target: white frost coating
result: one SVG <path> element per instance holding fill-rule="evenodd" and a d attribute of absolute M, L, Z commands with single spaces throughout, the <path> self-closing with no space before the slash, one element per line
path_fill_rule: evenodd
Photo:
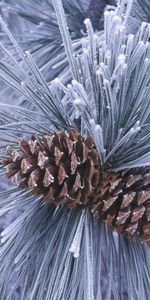
<path fill-rule="evenodd" d="M 87 48 L 83 48 L 83 54 L 87 55 L 88 57 L 89 53 L 89 50 Z"/>
<path fill-rule="evenodd" d="M 83 99 L 87 104 L 88 102 L 88 96 L 83 86 L 75 80 L 74 81 L 73 79 L 72 84 L 74 88 L 77 92 Z"/>
<path fill-rule="evenodd" d="M 21 82 L 21 85 L 24 89 L 26 86 L 27 85 L 23 82 Z"/>
<path fill-rule="evenodd" d="M 93 68 L 96 60 L 96 49 L 97 39 L 95 34 L 94 33 L 92 25 L 90 19 L 86 19 L 84 22 L 85 25 L 87 30 L 88 36 L 89 44 L 88 48 L 90 53 L 89 58 L 90 56 L 89 61 L 92 67 L 93 65 Z"/>
<path fill-rule="evenodd" d="M 94 291 L 94 286 L 93 267 L 93 246 L 91 242 L 93 237 L 91 231 L 90 220 L 89 215 L 87 210 L 85 221 L 85 232 L 84 237 L 85 249 L 85 253 L 86 261 L 84 277 L 86 289 L 85 292 L 85 299 L 88 300 L 95 300 Z"/>
<path fill-rule="evenodd" d="M 65 264 L 64 271 L 63 271 L 59 286 L 58 290 L 56 290 L 56 293 L 54 297 L 54 300 L 66 300 L 63 298 L 62 297 L 64 286 L 68 278 L 69 274 L 68 269 L 69 271 L 70 265 L 70 261 L 71 261 L 70 257 L 68 257 L 66 262 Z"/>
<path fill-rule="evenodd" d="M 121 27 L 122 21 L 121 17 L 115 15 L 113 18 L 113 23 L 116 25 L 120 25 Z"/>
<path fill-rule="evenodd" d="M 90 125 L 93 127 L 95 127 L 95 123 L 94 119 L 91 119 L 90 121 Z"/>
<path fill-rule="evenodd" d="M 80 219 L 75 235 L 73 241 L 69 250 L 72 254 L 73 253 L 75 258 L 79 257 L 80 249 L 81 242 L 83 229 L 85 220 L 85 209 L 83 209 Z"/>
<path fill-rule="evenodd" d="M 87 26 L 89 26 L 89 23 L 91 26 L 91 22 L 89 18 L 87 18 L 84 20 L 84 24 Z"/>
<path fill-rule="evenodd" d="M 106 10 L 104 13 L 104 16 L 108 17 L 110 16 L 113 17 L 111 16 L 116 16 L 115 12 L 113 10 L 109 11 Z"/>
<path fill-rule="evenodd" d="M 57 90 L 57 89 L 61 89 L 67 94 L 68 89 L 67 89 L 58 77 L 54 79 L 51 83 L 52 87 Z"/>
<path fill-rule="evenodd" d="M 74 100 L 74 104 L 78 107 L 79 111 L 81 108 L 81 110 L 86 108 L 86 104 L 85 103 L 82 99 L 78 98 Z"/>
<path fill-rule="evenodd" d="M 124 54 L 120 54 L 118 58 L 119 65 L 120 64 L 124 64 L 125 62 L 126 56 Z"/>
<path fill-rule="evenodd" d="M 60 79 L 57 77 L 51 82 L 55 87 L 56 85 L 56 87 L 60 85 L 61 83 Z"/>
<path fill-rule="evenodd" d="M 86 105 L 84 101 L 80 98 L 78 98 L 74 100 L 73 103 L 76 111 L 75 112 L 75 116 L 77 119 L 84 114 L 84 113 L 86 109 Z"/>
<path fill-rule="evenodd" d="M 68 27 L 66 20 L 64 11 L 63 6 L 61 0 L 54 0 L 52 1 L 54 6 L 58 23 L 61 34 L 62 37 L 65 50 L 67 56 L 71 71 L 73 77 L 76 78 L 76 69 L 74 57 L 74 53 L 72 43 L 69 32 Z"/>

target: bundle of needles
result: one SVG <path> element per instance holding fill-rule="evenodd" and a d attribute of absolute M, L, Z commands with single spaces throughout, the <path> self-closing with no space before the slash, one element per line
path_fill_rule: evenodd
<path fill-rule="evenodd" d="M 97 300 L 102 299 L 119 299 L 112 283 L 112 265 L 110 275 L 109 288 L 104 298 L 98 287 L 99 283 L 92 276 L 92 272 L 96 267 L 93 258 L 94 253 L 99 258 L 97 236 L 104 235 L 106 240 L 110 237 L 111 260 L 117 245 L 112 232 L 118 232 L 121 243 L 126 243 L 126 247 L 133 245 L 132 254 L 138 257 L 138 253 L 134 251 L 135 244 L 147 250 L 150 240 L 150 135 L 149 131 L 150 115 L 150 37 L 149 24 L 143 22 L 137 34 L 127 34 L 126 28 L 128 24 L 129 8 L 125 1 L 120 1 L 116 10 L 106 11 L 104 15 L 104 34 L 94 33 L 90 18 L 84 21 L 87 33 L 81 39 L 79 52 L 72 44 L 61 0 L 57 0 L 53 2 L 68 64 L 66 75 L 64 71 L 61 79 L 57 77 L 47 84 L 42 73 L 38 68 L 29 51 L 24 52 L 8 29 L 2 18 L 0 20 L 2 28 L 8 36 L 16 51 L 16 56 L 11 56 L 3 44 L 2 49 L 6 55 L 0 64 L 0 78 L 21 93 L 31 105 L 31 109 L 12 105 L 1 105 L 0 146 L 1 163 L 0 172 L 7 175 L 15 186 L 11 188 L 9 198 L 4 190 L 1 194 L 4 198 L 1 204 L 2 215 L 14 208 L 28 205 L 29 216 L 26 211 L 10 227 L 2 232 L 2 247 L 0 259 L 6 261 L 7 248 L 10 254 L 7 265 L 2 264 L 1 268 L 3 275 L 0 280 L 2 299 L 7 295 L 6 278 L 12 279 L 13 260 L 18 267 L 18 282 L 21 286 L 22 277 L 26 279 L 25 287 L 22 293 L 22 299 L 79 299 Z M 149 266 L 145 267 L 146 255 L 146 250 L 142 250 L 143 254 L 144 268 L 141 274 L 136 274 L 128 280 L 128 274 L 122 275 L 128 286 L 128 296 L 131 300 L 134 291 L 136 300 L 141 292 L 142 300 L 148 299 L 147 291 L 149 286 Z M 83 266 L 86 277 L 81 279 L 81 269 L 79 263 L 79 256 L 84 257 Z M 6 299 L 13 299 L 15 284 Z M 31 273 L 34 255 L 38 261 Z M 119 286 L 118 294 L 123 300 L 122 286 Z M 143 285 L 141 291 L 136 290 L 140 281 Z M 124 268 L 124 259 L 121 259 L 120 268 Z M 53 260 L 58 246 L 57 261 Z M 89 250 L 86 249 L 92 239 L 93 243 Z M 40 239 L 44 239 L 44 245 L 40 244 Z M 42 250 L 45 254 L 44 259 L 41 258 Z M 80 269 L 79 280 L 76 271 Z M 47 260 L 49 265 L 44 270 Z M 53 275 L 50 280 L 49 271 Z M 62 251 L 65 253 L 61 260 Z M 20 239 L 17 235 L 24 235 Z M 33 255 L 34 249 L 37 253 Z"/>

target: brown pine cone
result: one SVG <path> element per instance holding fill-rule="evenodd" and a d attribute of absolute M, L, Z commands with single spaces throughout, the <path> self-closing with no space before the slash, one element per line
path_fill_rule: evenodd
<path fill-rule="evenodd" d="M 58 130 L 54 135 L 33 136 L 31 140 L 21 139 L 18 150 L 10 147 L 7 150 L 7 157 L 2 162 L 6 169 L 6 173 L 9 178 L 21 188 L 30 188 L 35 195 L 42 195 L 44 200 L 49 203 L 53 203 L 56 205 L 65 204 L 71 208 L 80 205 L 84 206 L 89 205 L 96 221 L 107 223 L 113 230 L 124 234 L 131 238 L 139 236 L 143 241 L 150 241 L 150 169 L 146 168 L 133 169 L 116 173 L 105 169 L 101 170 L 98 153 L 91 137 L 85 139 L 81 137 L 80 133 L 72 129 L 68 134 Z"/>
<path fill-rule="evenodd" d="M 86 205 L 93 193 L 99 181 L 99 160 L 98 155 L 91 137 L 84 139 L 81 136 L 76 130 L 72 129 L 68 135 L 62 131 L 58 131 L 52 135 L 34 136 L 30 140 L 22 139 L 19 144 L 19 150 L 9 147 L 7 149 L 7 157 L 2 162 L 4 166 L 5 164 L 7 176 L 16 184 L 21 188 L 31 188 L 34 194 L 43 195 L 45 201 L 49 203 L 53 203 L 57 205 L 66 203 L 70 208 L 79 205 Z"/>
<path fill-rule="evenodd" d="M 139 236 L 142 240 L 146 241 L 150 241 L 150 169 L 140 169 L 129 170 L 116 173 L 104 171 L 99 184 L 95 192 L 92 204 L 92 212 L 96 220 L 102 222 L 106 223 L 119 233 L 123 233 L 131 238 L 135 236 Z"/>

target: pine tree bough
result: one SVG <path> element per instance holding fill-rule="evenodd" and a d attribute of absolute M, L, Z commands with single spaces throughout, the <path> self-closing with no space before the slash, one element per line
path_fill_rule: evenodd
<path fill-rule="evenodd" d="M 138 237 L 147 242 L 150 241 L 150 168 L 140 168 L 117 172 L 113 172 L 107 167 L 101 167 L 99 156 L 91 136 L 83 138 L 77 130 L 73 129 L 68 133 L 61 131 L 57 131 L 53 134 L 46 134 L 42 136 L 34 136 L 29 140 L 24 138 L 20 140 L 18 149 L 8 147 L 6 151 L 6 158 L 1 161 L 5 167 L 7 176 L 20 188 L 28 188 L 32 190 L 33 194 L 43 196 L 44 201 L 48 203 L 58 205 L 65 204 L 70 208 L 78 206 L 89 206 L 94 217 L 99 222 L 103 222 L 109 225 L 112 229 L 129 237 L 129 238 Z"/>

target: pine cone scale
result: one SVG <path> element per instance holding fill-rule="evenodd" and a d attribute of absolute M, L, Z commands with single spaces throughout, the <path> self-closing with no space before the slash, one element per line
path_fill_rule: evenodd
<path fill-rule="evenodd" d="M 36 160 L 32 157 L 28 157 L 24 158 L 21 162 L 21 169 L 23 174 L 26 174 L 30 172 L 35 168 L 36 164 Z"/>

